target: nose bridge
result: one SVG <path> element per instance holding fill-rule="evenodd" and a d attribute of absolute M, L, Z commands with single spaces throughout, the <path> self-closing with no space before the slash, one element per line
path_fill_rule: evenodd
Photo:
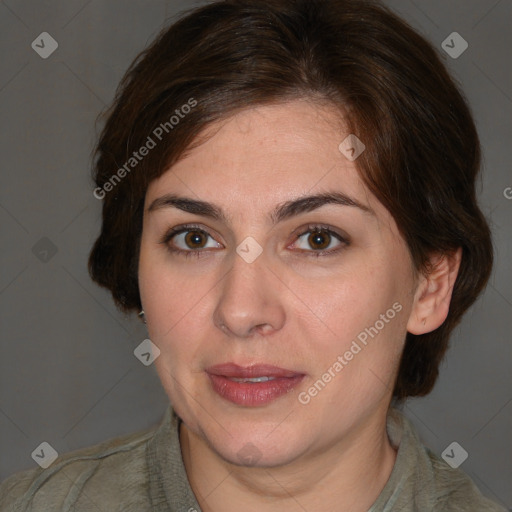
<path fill-rule="evenodd" d="M 274 329 L 280 329 L 284 320 L 284 310 L 280 303 L 277 288 L 268 284 L 273 280 L 271 271 L 265 262 L 264 255 L 260 254 L 254 261 L 246 260 L 237 253 L 233 255 L 231 267 L 225 275 L 221 287 L 221 292 L 214 313 L 214 322 L 220 329 L 223 324 L 230 331 L 240 337 L 245 337 L 249 335 L 254 327 L 264 326 L 267 330 L 269 325 Z M 239 248 L 244 248 L 242 243 Z"/>

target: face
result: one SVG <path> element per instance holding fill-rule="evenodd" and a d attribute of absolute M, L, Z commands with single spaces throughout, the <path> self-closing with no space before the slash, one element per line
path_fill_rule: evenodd
<path fill-rule="evenodd" d="M 233 463 L 275 466 L 326 449 L 373 426 L 386 415 L 412 308 L 416 281 L 409 253 L 391 215 L 364 186 L 355 166 L 338 147 L 349 134 L 331 109 L 304 101 L 248 109 L 213 127 L 210 138 L 150 184 L 146 195 L 139 268 L 139 285 L 150 338 L 161 351 L 154 365 L 175 410 L 190 431 L 205 441 L 220 457 Z M 250 377 L 261 382 L 243 382 Z"/>

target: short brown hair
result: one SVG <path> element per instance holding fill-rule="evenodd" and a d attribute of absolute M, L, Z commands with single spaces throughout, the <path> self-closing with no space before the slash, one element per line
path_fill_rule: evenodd
<path fill-rule="evenodd" d="M 88 261 L 91 279 L 110 290 L 118 307 L 125 312 L 141 308 L 137 272 L 144 202 L 147 186 L 200 142 L 198 137 L 208 125 L 249 107 L 303 98 L 322 99 L 345 114 L 349 130 L 363 141 L 367 149 L 356 161 L 361 178 L 394 218 L 408 246 L 414 266 L 420 271 L 428 271 L 428 256 L 435 252 L 447 253 L 461 246 L 463 253 L 447 319 L 438 329 L 420 336 L 408 333 L 393 394 L 394 399 L 425 395 L 433 389 L 451 332 L 485 286 L 491 272 L 493 256 L 490 229 L 477 205 L 475 186 L 481 159 L 478 136 L 468 105 L 433 47 L 400 18 L 376 1 L 356 0 L 221 0 L 190 11 L 158 36 L 156 40 L 135 59 L 122 80 L 97 145 L 94 179 L 103 200 L 103 224 Z M 131 170 L 125 164 L 160 125 L 170 133 Z M 174 124 L 168 120 L 184 104 L 195 105 Z M 118 168 L 122 179 L 111 181 Z"/>

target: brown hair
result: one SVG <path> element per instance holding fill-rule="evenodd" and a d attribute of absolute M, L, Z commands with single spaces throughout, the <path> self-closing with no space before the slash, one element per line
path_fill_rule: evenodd
<path fill-rule="evenodd" d="M 361 0 L 223 0 L 190 11 L 165 31 L 133 62 L 121 82 L 97 146 L 94 176 L 97 197 L 103 197 L 103 226 L 89 257 L 89 271 L 94 281 L 110 290 L 118 307 L 125 312 L 141 308 L 137 272 L 144 199 L 148 184 L 200 143 L 199 135 L 212 123 L 249 107 L 301 98 L 323 99 L 346 114 L 349 130 L 364 142 L 366 149 L 356 162 L 363 181 L 393 216 L 408 245 L 413 262 L 418 271 L 428 271 L 428 256 L 434 252 L 446 253 L 462 246 L 463 255 L 447 319 L 437 330 L 420 336 L 408 333 L 392 397 L 397 399 L 428 394 L 435 384 L 440 363 L 447 348 L 450 333 L 485 286 L 491 272 L 493 256 L 490 230 L 476 202 L 475 183 L 480 166 L 480 148 L 476 129 L 466 102 L 433 47 L 407 24 L 378 2 Z M 130 160 L 138 149 L 156 142 L 157 126 L 166 136 L 140 160 Z"/>

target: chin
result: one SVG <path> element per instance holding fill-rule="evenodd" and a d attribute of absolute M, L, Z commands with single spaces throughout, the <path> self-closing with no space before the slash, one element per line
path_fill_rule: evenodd
<path fill-rule="evenodd" d="M 253 422 L 244 421 L 238 424 L 231 424 L 228 432 L 220 428 L 212 432 L 210 422 L 204 430 L 199 425 L 199 434 L 213 450 L 224 460 L 237 466 L 250 467 L 276 467 L 290 463 L 304 452 L 304 436 L 296 429 L 289 425 L 282 429 L 276 428 L 276 424 L 259 426 Z"/>
<path fill-rule="evenodd" d="M 290 463 L 299 456 L 299 451 L 291 444 L 286 445 L 284 439 L 282 443 L 260 443 L 249 440 L 245 441 L 240 439 L 236 444 L 242 448 L 233 451 L 233 442 L 230 445 L 210 444 L 211 448 L 223 459 L 231 464 L 241 467 L 251 467 L 270 468 L 282 466 Z"/>

